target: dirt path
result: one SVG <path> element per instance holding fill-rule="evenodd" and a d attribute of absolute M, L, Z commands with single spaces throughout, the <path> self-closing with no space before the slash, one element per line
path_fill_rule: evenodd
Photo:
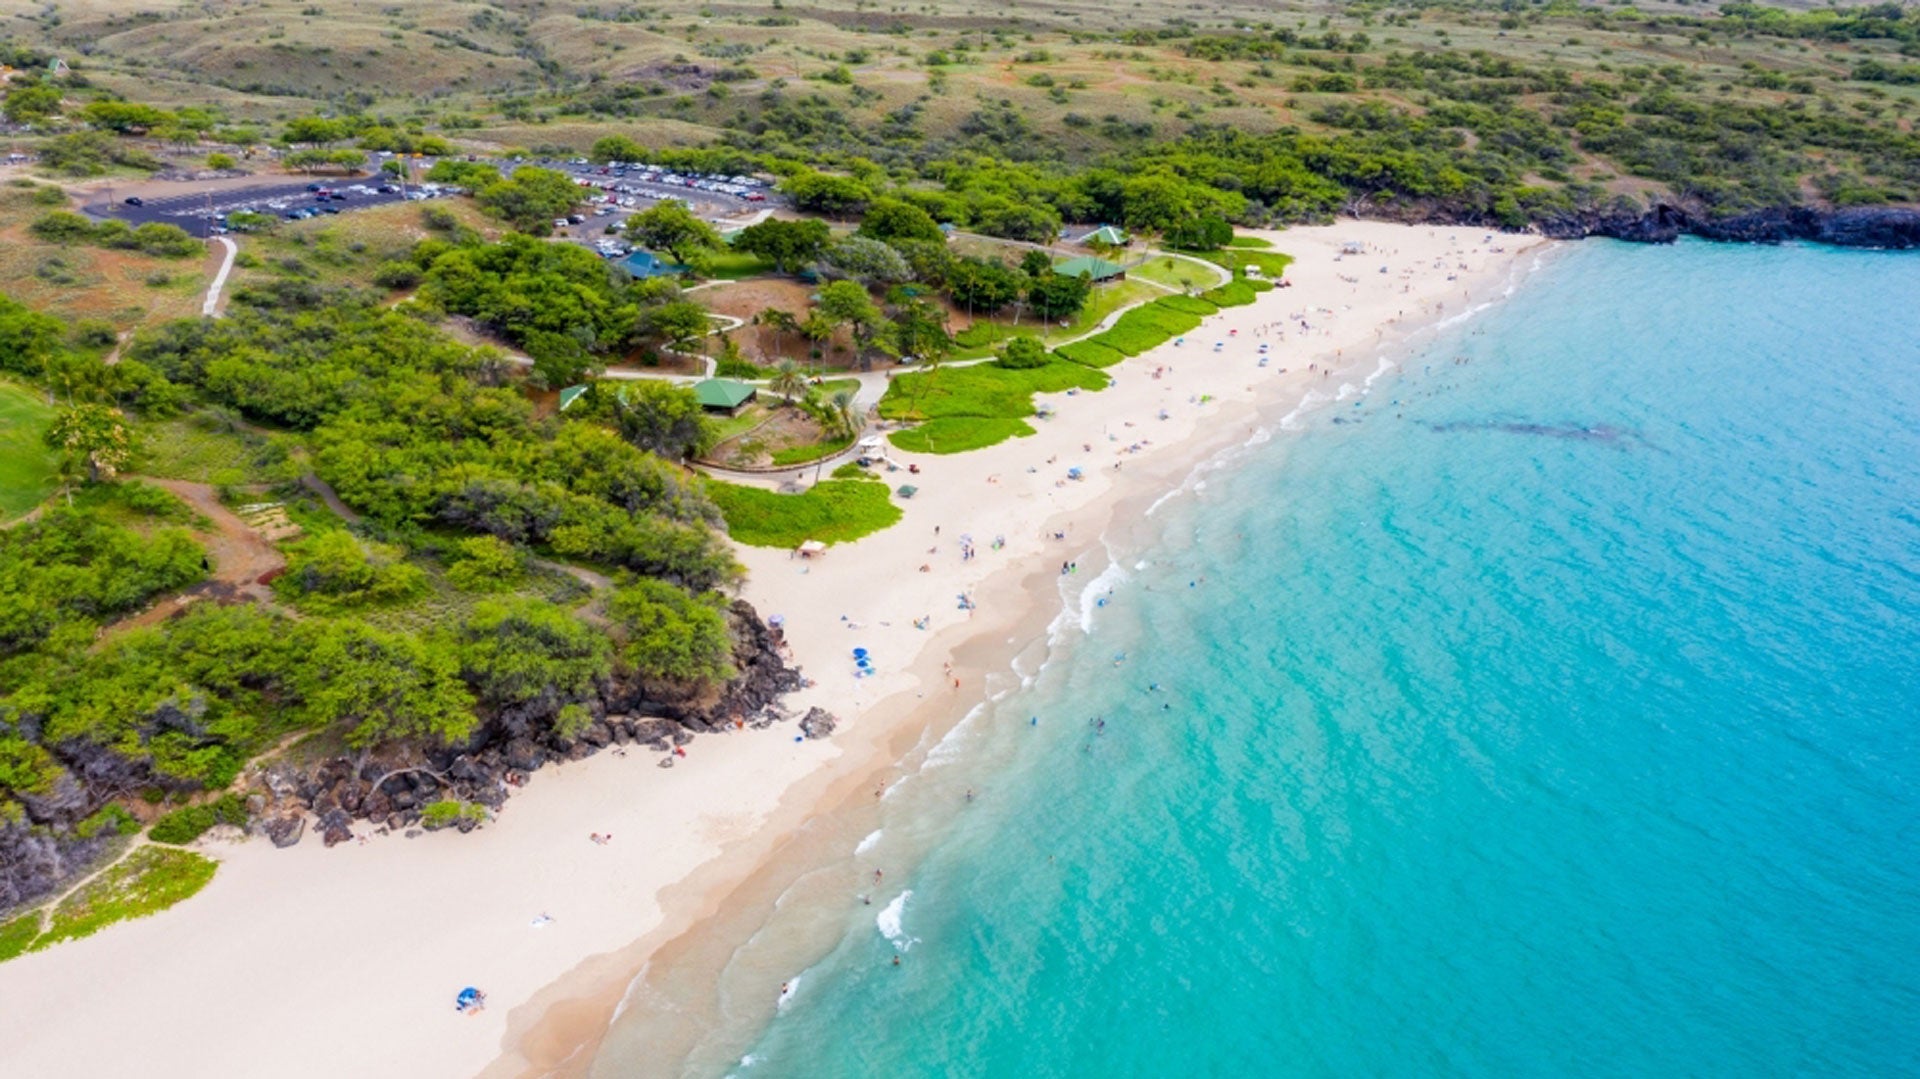
<path fill-rule="evenodd" d="M 210 485 L 177 480 L 146 478 L 146 482 L 165 488 L 191 505 L 195 511 L 212 523 L 213 532 L 196 534 L 205 543 L 212 568 L 211 578 L 157 603 L 148 609 L 106 627 L 102 637 L 141 626 L 158 624 L 195 602 L 210 598 L 222 603 L 255 602 L 274 610 L 285 610 L 275 603 L 271 589 L 260 580 L 285 566 L 284 556 L 270 543 L 219 501 Z"/>
<path fill-rule="evenodd" d="M 349 524 L 358 524 L 361 519 L 360 515 L 347 506 L 327 483 L 310 471 L 300 477 L 301 484 L 320 498 L 329 510 Z"/>

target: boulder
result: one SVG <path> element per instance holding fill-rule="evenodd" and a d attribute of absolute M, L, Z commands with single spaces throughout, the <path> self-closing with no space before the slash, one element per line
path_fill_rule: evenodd
<path fill-rule="evenodd" d="M 545 752 L 537 744 L 525 739 L 515 739 L 507 744 L 503 754 L 506 765 L 510 768 L 525 772 L 531 772 L 538 769 L 547 759 Z"/>
<path fill-rule="evenodd" d="M 817 706 L 810 709 L 800 721 L 799 727 L 803 735 L 810 740 L 825 738 L 832 734 L 837 725 L 837 719 L 830 713 Z"/>
<path fill-rule="evenodd" d="M 353 838 L 351 830 L 351 818 L 343 809 L 335 808 L 321 815 L 317 823 L 325 846 L 329 848 L 339 843 L 348 841 Z"/>
<path fill-rule="evenodd" d="M 287 814 L 268 819 L 264 825 L 264 832 L 276 848 L 286 848 L 297 844 L 303 836 L 307 825 L 307 818 L 302 814 Z"/>

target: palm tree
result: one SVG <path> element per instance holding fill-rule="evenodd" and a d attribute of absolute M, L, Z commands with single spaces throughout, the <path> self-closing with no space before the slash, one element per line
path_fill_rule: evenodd
<path fill-rule="evenodd" d="M 852 390 L 840 389 L 831 396 L 830 403 L 836 414 L 840 417 L 845 432 L 850 438 L 855 432 L 853 406 L 856 394 Z"/>
<path fill-rule="evenodd" d="M 784 403 L 790 404 L 796 394 L 806 392 L 806 378 L 796 363 L 790 359 L 782 359 L 775 365 L 774 373 L 769 382 L 769 387 L 772 391 L 781 395 Z"/>

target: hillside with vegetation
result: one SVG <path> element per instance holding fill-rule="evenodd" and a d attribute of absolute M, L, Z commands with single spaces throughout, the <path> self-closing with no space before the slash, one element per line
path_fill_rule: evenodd
<path fill-rule="evenodd" d="M 62 155 L 102 168 L 137 167 L 178 148 L 218 144 L 246 155 L 277 141 L 291 152 L 473 149 L 676 161 L 781 172 L 804 207 L 846 214 L 889 190 L 914 199 L 941 219 L 994 235 L 1034 238 L 1064 221 L 1106 221 L 1156 231 L 1205 209 L 1248 224 L 1322 217 L 1337 211 L 1577 231 L 1665 204 L 1707 222 L 1795 206 L 1872 207 L 1920 198 L 1920 12 L 1895 3 L 1806 10 L 1759 5 L 1522 3 L 1194 4 L 1167 15 L 1076 3 L 1009 13 L 991 5 L 956 3 L 884 11 L 868 5 L 525 4 L 300 2 L 15 4 L 0 25 L 21 62 L 58 56 L 75 68 L 57 93 L 17 82 L 6 112 Z M 150 136 L 141 147 L 98 141 L 99 130 L 61 131 L 75 123 Z"/>

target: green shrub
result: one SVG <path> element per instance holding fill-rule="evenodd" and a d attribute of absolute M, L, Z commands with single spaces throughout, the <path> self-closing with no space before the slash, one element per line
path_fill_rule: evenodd
<path fill-rule="evenodd" d="M 232 155 L 221 152 L 215 152 L 208 155 L 206 162 L 208 169 L 221 170 L 233 169 L 237 163 Z"/>
<path fill-rule="evenodd" d="M 460 540 L 451 556 L 454 560 L 447 572 L 448 581 L 464 591 L 487 592 L 508 590 L 515 586 L 523 576 L 525 565 L 524 555 L 519 549 L 490 534 Z"/>
<path fill-rule="evenodd" d="M 1156 301 L 1156 304 L 1172 310 L 1204 317 L 1216 313 L 1219 309 L 1218 305 L 1203 297 L 1177 295 L 1163 297 Z"/>
<path fill-rule="evenodd" d="M 288 561 L 286 572 L 273 582 L 276 591 L 296 602 L 306 601 L 317 609 L 343 608 L 396 601 L 412 597 L 425 589 L 425 576 L 419 568 L 398 560 L 398 551 L 385 545 L 360 541 L 344 530 L 321 531 L 286 546 Z"/>
<path fill-rule="evenodd" d="M 120 805 L 109 803 L 75 826 L 74 831 L 79 838 L 90 839 L 103 834 L 129 835 L 137 833 L 141 825 L 133 815 Z"/>
<path fill-rule="evenodd" d="M 0 962 L 10 959 L 26 952 L 39 935 L 41 924 L 41 913 L 35 909 L 0 925 Z"/>
<path fill-rule="evenodd" d="M 469 803 L 454 799 L 442 799 L 426 805 L 422 810 L 421 825 L 428 830 L 436 830 L 456 825 L 464 820 L 484 822 L 487 816 L 487 808 L 477 803 Z"/>
<path fill-rule="evenodd" d="M 68 210 L 54 210 L 42 215 L 30 224 L 29 231 L 37 238 L 56 243 L 69 243 L 87 241 L 95 236 L 95 226 L 90 220 L 78 213 Z"/>
<path fill-rule="evenodd" d="M 761 367 L 743 359 L 721 359 L 716 362 L 715 377 L 750 380 L 768 379 L 772 373 L 770 369 Z"/>
<path fill-rule="evenodd" d="M 49 206 L 65 206 L 68 201 L 66 194 L 61 188 L 50 186 L 35 186 L 32 196 L 32 200 L 36 205 Z"/>
<path fill-rule="evenodd" d="M 956 416 L 936 418 L 909 429 L 892 433 L 889 438 L 893 445 L 905 451 L 938 454 L 959 453 L 994 445 L 1011 438 L 1032 435 L 1035 431 L 1025 420 L 1011 418 Z"/>
<path fill-rule="evenodd" d="M 1002 368 L 1020 370 L 1040 368 L 1049 362 L 1047 351 L 1038 339 L 1030 335 L 1022 334 L 1008 339 L 1003 345 L 995 363 Z"/>
<path fill-rule="evenodd" d="M 193 841 L 217 824 L 228 824 L 244 828 L 249 818 L 244 801 L 238 794 L 228 793 L 208 804 L 186 807 L 166 814 L 157 820 L 149 831 L 149 838 L 154 842 L 182 846 Z"/>
<path fill-rule="evenodd" d="M 1247 279 L 1236 279 L 1228 283 L 1202 293 L 1200 297 L 1221 307 L 1241 306 L 1253 303 L 1259 290 L 1254 285 L 1267 282 L 1257 282 Z"/>
<path fill-rule="evenodd" d="M 1093 343 L 1116 350 L 1125 356 L 1136 356 L 1165 342 L 1170 336 L 1154 328 L 1117 325 L 1111 329 L 1088 340 Z"/>
<path fill-rule="evenodd" d="M 1054 350 L 1055 355 L 1069 361 L 1091 367 L 1102 368 L 1114 365 L 1126 358 L 1126 354 L 1094 338 L 1079 341 L 1059 347 Z"/>
<path fill-rule="evenodd" d="M 887 486 L 869 479 L 837 479 L 819 483 L 801 494 L 790 495 L 717 481 L 708 481 L 707 494 L 721 510 L 733 539 L 752 546 L 793 548 L 811 538 L 828 544 L 853 540 L 887 528 L 899 520 L 902 510 L 891 500 Z"/>
<path fill-rule="evenodd" d="M 398 290 L 412 288 L 418 285 L 423 279 L 423 272 L 412 262 L 401 260 L 393 260 L 384 263 L 376 269 L 372 279 L 374 284 L 383 288 Z"/>

